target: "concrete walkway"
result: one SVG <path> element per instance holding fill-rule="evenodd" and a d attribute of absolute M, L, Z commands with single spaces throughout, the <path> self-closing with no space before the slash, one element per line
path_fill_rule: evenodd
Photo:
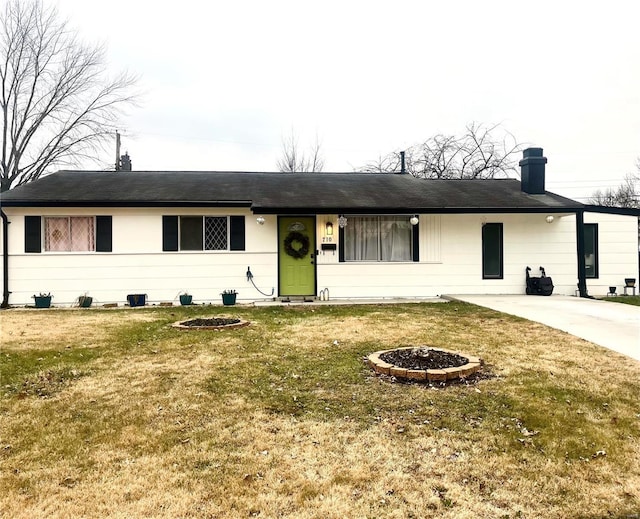
<path fill-rule="evenodd" d="M 640 361 L 640 307 L 636 306 L 599 300 L 557 295 L 548 296 L 504 295 L 454 295 L 446 298 L 467 302 L 542 323 L 618 352 Z"/>

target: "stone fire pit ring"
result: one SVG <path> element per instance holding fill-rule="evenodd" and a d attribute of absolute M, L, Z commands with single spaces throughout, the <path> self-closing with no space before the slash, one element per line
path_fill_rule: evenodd
<path fill-rule="evenodd" d="M 416 347 L 405 347 L 378 351 L 371 354 L 367 357 L 367 361 L 370 367 L 377 373 L 383 375 L 392 376 L 401 379 L 422 382 L 436 382 L 445 383 L 448 381 L 459 379 L 464 379 L 477 372 L 481 369 L 483 362 L 479 357 L 471 356 L 460 352 L 424 346 Z M 387 353 L 398 352 L 403 350 L 431 350 L 437 352 L 442 352 L 464 358 L 467 362 L 457 367 L 445 367 L 441 369 L 409 369 L 386 362 L 380 357 Z"/>
<path fill-rule="evenodd" d="M 242 328 L 249 325 L 251 321 L 248 321 L 236 318 L 220 317 L 210 317 L 208 318 L 194 318 L 177 322 L 172 324 L 172 327 L 182 330 L 222 330 Z"/>

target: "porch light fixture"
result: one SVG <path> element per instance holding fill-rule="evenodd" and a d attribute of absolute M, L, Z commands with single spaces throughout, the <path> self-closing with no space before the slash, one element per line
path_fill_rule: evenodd
<path fill-rule="evenodd" d="M 552 215 L 547 215 L 545 219 L 547 223 L 551 224 L 554 220 L 554 216 Z"/>
<path fill-rule="evenodd" d="M 347 219 L 344 215 L 340 215 L 338 219 L 338 224 L 340 228 L 345 228 L 347 225 L 348 220 Z"/>
<path fill-rule="evenodd" d="M 332 222 L 327 222 L 325 226 L 325 236 L 333 236 L 333 226 Z"/>
<path fill-rule="evenodd" d="M 414 226 L 418 224 L 419 220 L 418 215 L 415 215 L 411 217 L 410 220 L 411 225 Z"/>
<path fill-rule="evenodd" d="M 259 225 L 264 225 L 265 221 L 265 218 L 262 216 L 258 216 L 256 220 Z"/>

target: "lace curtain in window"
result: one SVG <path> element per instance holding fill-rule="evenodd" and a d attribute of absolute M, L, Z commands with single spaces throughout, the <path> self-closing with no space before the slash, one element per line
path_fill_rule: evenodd
<path fill-rule="evenodd" d="M 55 252 L 84 251 L 95 251 L 95 242 L 94 217 L 45 217 L 45 250 Z"/>

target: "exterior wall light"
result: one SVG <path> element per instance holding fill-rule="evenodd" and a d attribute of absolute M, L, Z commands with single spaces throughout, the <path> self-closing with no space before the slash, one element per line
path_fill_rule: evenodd
<path fill-rule="evenodd" d="M 554 220 L 554 216 L 552 215 L 547 215 L 545 219 L 547 223 L 551 224 Z"/>
<path fill-rule="evenodd" d="M 333 226 L 332 222 L 327 222 L 325 226 L 325 236 L 333 236 Z"/>
<path fill-rule="evenodd" d="M 415 215 L 411 217 L 410 220 L 411 225 L 414 226 L 418 224 L 419 222 L 419 220 L 418 215 Z"/>
<path fill-rule="evenodd" d="M 264 225 L 265 221 L 265 218 L 262 216 L 258 216 L 256 220 L 259 225 Z"/>
<path fill-rule="evenodd" d="M 338 224 L 340 228 L 343 228 L 347 226 L 347 222 L 348 222 L 347 218 L 343 215 L 340 215 L 339 219 L 338 217 Z"/>

